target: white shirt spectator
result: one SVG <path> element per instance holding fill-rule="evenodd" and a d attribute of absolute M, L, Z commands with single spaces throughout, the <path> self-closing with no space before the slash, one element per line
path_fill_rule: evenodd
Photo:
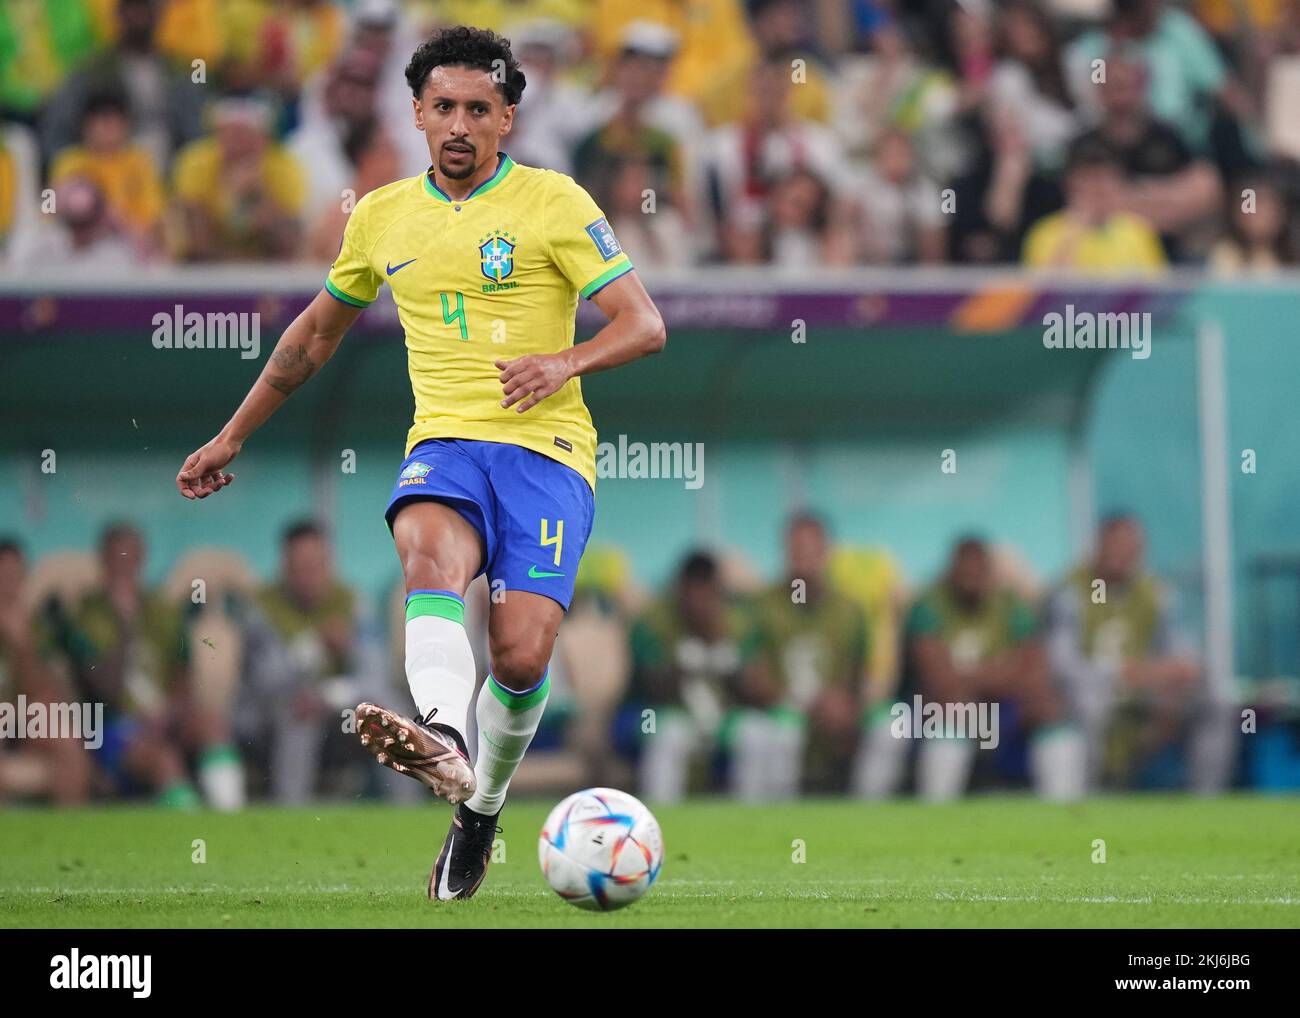
<path fill-rule="evenodd" d="M 580 87 L 554 79 L 530 78 L 517 110 L 514 126 L 503 144 L 514 160 L 523 164 L 554 170 L 571 175 L 573 171 L 573 150 L 601 121 L 601 114 L 590 93 Z"/>
<path fill-rule="evenodd" d="M 140 262 L 135 251 L 126 237 L 113 233 L 103 233 L 91 242 L 80 246 L 75 244 L 71 233 L 49 217 L 51 221 L 41 223 L 22 245 L 14 250 L 14 259 L 11 269 L 17 275 L 73 268 L 89 274 L 100 272 L 111 275 Z"/>
<path fill-rule="evenodd" d="M 1024 137 L 1030 139 L 1036 165 L 1048 170 L 1059 170 L 1063 164 L 1066 150 L 1070 142 L 1081 129 L 1080 117 L 1057 100 L 1040 92 L 1027 69 L 1017 61 L 1002 61 L 995 67 L 990 84 L 991 101 L 1000 108 L 1012 111 L 1020 121 Z"/>
<path fill-rule="evenodd" d="M 768 131 L 759 142 L 755 170 L 772 185 L 792 169 L 804 168 L 818 176 L 828 187 L 833 195 L 841 195 L 853 189 L 853 181 L 838 140 L 829 129 L 811 121 L 796 121 L 780 129 Z M 707 137 L 705 163 L 709 175 L 717 185 L 724 214 L 740 222 L 753 222 L 761 219 L 761 212 L 746 191 L 746 127 L 736 124 L 719 127 Z"/>
<path fill-rule="evenodd" d="M 305 222 L 313 222 L 331 205 L 340 203 L 354 176 L 354 169 L 345 154 L 342 140 L 332 124 L 318 122 L 302 125 L 290 134 L 286 141 L 288 149 L 304 169 L 307 183 L 303 218 Z"/>
<path fill-rule="evenodd" d="M 680 214 L 670 207 L 660 206 L 653 214 L 624 216 L 617 220 L 616 231 L 620 245 L 634 266 L 646 269 L 671 269 L 693 264 L 696 260 L 693 239 Z"/>
<path fill-rule="evenodd" d="M 916 243 L 918 231 L 938 229 L 943 226 L 940 189 L 927 177 L 915 176 L 900 184 L 888 180 L 871 167 L 861 170 L 856 182 L 855 196 L 868 218 L 865 233 L 871 244 L 870 260 L 893 264 L 905 263 L 916 256 Z"/>

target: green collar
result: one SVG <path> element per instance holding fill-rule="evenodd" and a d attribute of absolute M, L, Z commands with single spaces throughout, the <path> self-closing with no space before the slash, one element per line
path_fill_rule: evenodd
<path fill-rule="evenodd" d="M 512 159 L 504 152 L 498 152 L 499 161 L 497 169 L 491 177 L 479 185 L 463 199 L 453 199 L 444 192 L 434 183 L 431 175 L 432 167 L 422 175 L 424 190 L 435 199 L 446 204 L 460 204 L 483 194 L 499 186 L 506 178 L 510 171 L 515 165 Z"/>

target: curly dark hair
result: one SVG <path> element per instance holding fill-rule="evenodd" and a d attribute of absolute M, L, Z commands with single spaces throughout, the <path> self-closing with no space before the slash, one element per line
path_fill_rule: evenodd
<path fill-rule="evenodd" d="M 416 50 L 405 70 L 405 76 L 414 96 L 418 99 L 432 69 L 439 66 L 457 66 L 483 71 L 491 75 L 508 106 L 519 102 L 526 84 L 526 78 L 512 52 L 509 40 L 489 30 L 463 26 L 438 31 Z"/>

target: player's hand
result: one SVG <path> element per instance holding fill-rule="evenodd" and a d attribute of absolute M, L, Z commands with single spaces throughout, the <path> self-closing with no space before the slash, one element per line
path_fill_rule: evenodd
<path fill-rule="evenodd" d="M 511 360 L 498 360 L 494 363 L 499 369 L 504 395 L 501 406 L 507 408 L 518 403 L 517 412 L 524 413 L 543 399 L 557 392 L 573 375 L 568 356 L 562 354 L 525 355 Z"/>
<path fill-rule="evenodd" d="M 223 469 L 238 455 L 241 445 L 230 440 L 217 438 L 206 444 L 187 458 L 176 479 L 178 490 L 182 496 L 192 500 L 205 498 L 232 483 L 235 477 L 234 473 L 223 473 Z"/>

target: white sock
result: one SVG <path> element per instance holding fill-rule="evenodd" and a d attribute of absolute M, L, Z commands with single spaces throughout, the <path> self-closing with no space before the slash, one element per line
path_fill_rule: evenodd
<path fill-rule="evenodd" d="M 451 726 L 463 739 L 466 731 L 469 707 L 474 691 L 476 671 L 472 649 L 464 627 L 464 600 L 452 592 L 440 590 L 418 590 L 408 594 L 406 612 L 406 672 L 409 686 L 421 720 L 436 708 L 433 723 Z"/>
<path fill-rule="evenodd" d="M 807 729 L 802 719 L 776 712 L 771 719 L 771 751 L 765 759 L 768 776 L 769 798 L 784 800 L 798 798 L 800 790 L 805 753 Z"/>
<path fill-rule="evenodd" d="M 649 802 L 662 803 L 676 802 L 683 798 L 687 790 L 690 764 L 698 742 L 694 723 L 690 717 L 668 709 L 660 710 L 656 732 L 644 736 L 639 771 L 639 787 L 644 798 Z"/>
<path fill-rule="evenodd" d="M 732 794 L 741 801 L 752 802 L 764 801 L 772 797 L 766 782 L 766 754 L 772 751 L 771 723 L 764 713 L 756 709 L 744 708 L 734 722 L 730 752 L 730 786 Z"/>
<path fill-rule="evenodd" d="M 801 720 L 773 711 L 745 709 L 734 723 L 731 747 L 730 784 L 732 794 L 742 801 L 764 802 L 797 797 L 801 783 L 806 730 Z"/>
<path fill-rule="evenodd" d="M 476 791 L 465 803 L 467 808 L 482 815 L 494 815 L 502 808 L 509 784 L 535 733 L 542 717 L 550 691 L 549 670 L 532 689 L 520 692 L 505 689 L 490 674 L 483 684 L 476 701 L 476 717 L 478 728 L 478 751 L 475 765 Z"/>
<path fill-rule="evenodd" d="M 201 791 L 210 808 L 224 812 L 234 812 L 243 808 L 245 800 L 244 773 L 241 760 L 234 748 L 223 746 L 206 751 L 201 758 L 198 770 L 198 778 Z"/>
<path fill-rule="evenodd" d="M 1087 790 L 1087 744 L 1082 732 L 1073 726 L 1061 725 L 1051 727 L 1036 733 L 1030 740 L 1030 770 L 1035 790 L 1042 798 L 1054 801 L 1075 801 L 1084 797 Z"/>
<path fill-rule="evenodd" d="M 965 793 L 975 761 L 977 742 L 973 739 L 939 738 L 924 741 L 918 763 L 917 788 L 920 799 L 935 802 L 951 800 Z"/>
<path fill-rule="evenodd" d="M 870 799 L 883 799 L 895 795 L 901 785 L 907 760 L 908 741 L 893 736 L 891 716 L 886 713 L 882 718 L 874 719 L 864 733 L 856 762 L 857 766 L 854 781 L 854 791 L 859 797 Z"/>

